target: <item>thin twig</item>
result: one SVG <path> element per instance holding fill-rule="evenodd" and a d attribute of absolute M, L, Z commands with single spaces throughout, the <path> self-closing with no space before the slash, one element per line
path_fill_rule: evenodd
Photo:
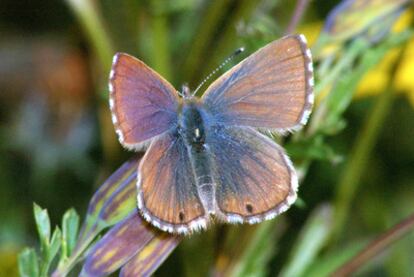
<path fill-rule="evenodd" d="M 294 13 L 285 31 L 285 36 L 294 32 L 297 26 L 300 22 L 306 9 L 310 2 L 309 0 L 298 0 L 295 8 Z"/>
<path fill-rule="evenodd" d="M 376 256 L 394 242 L 400 239 L 405 235 L 412 229 L 414 228 L 414 213 L 406 219 L 396 225 L 384 234 L 364 248 L 359 254 L 355 256 L 349 261 L 334 272 L 331 276 L 348 276 L 359 268 L 363 265 L 369 260 Z"/>

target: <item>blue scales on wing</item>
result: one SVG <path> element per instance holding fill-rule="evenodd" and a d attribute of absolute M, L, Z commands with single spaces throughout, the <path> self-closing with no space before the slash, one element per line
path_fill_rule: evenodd
<path fill-rule="evenodd" d="M 206 141 L 212 156 L 213 171 L 216 183 L 216 203 L 218 211 L 217 215 L 228 222 L 242 222 L 255 223 L 265 219 L 269 219 L 286 210 L 296 199 L 297 177 L 289 159 L 284 152 L 282 148 L 269 138 L 249 127 L 228 127 L 217 125 L 211 129 Z"/>

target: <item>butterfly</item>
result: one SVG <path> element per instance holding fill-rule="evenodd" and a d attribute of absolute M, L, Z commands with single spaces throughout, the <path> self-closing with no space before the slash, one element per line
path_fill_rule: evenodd
<path fill-rule="evenodd" d="M 125 148 L 136 151 L 147 149 L 138 167 L 137 193 L 138 209 L 145 220 L 161 230 L 178 234 L 188 234 L 207 227 L 213 218 L 228 223 L 256 223 L 270 219 L 287 210 L 297 197 L 298 179 L 294 168 L 284 149 L 262 132 L 267 131 L 281 133 L 298 130 L 306 123 L 313 104 L 313 70 L 310 50 L 303 35 L 289 35 L 268 44 L 233 67 L 211 84 L 200 99 L 187 90 L 182 97 L 171 84 L 140 60 L 124 53 L 118 53 L 114 56 L 109 83 L 110 96 L 109 101 L 114 126 L 120 142 Z"/>

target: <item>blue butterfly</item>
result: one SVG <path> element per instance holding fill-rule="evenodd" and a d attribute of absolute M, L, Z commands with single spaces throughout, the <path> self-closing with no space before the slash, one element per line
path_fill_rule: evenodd
<path fill-rule="evenodd" d="M 293 35 L 271 42 L 235 66 L 210 85 L 201 98 L 197 98 L 185 90 L 183 97 L 164 79 L 141 61 L 127 54 L 119 53 L 114 56 L 109 85 L 112 119 L 121 144 L 128 149 L 135 150 L 147 149 L 138 167 L 138 208 L 143 217 L 154 226 L 167 232 L 185 234 L 207 227 L 212 218 L 231 223 L 256 223 L 272 218 L 288 209 L 295 200 L 298 183 L 296 172 L 284 150 L 272 140 L 260 132 L 265 130 L 280 133 L 297 130 L 306 123 L 313 104 L 313 71 L 310 51 L 303 35 Z"/>

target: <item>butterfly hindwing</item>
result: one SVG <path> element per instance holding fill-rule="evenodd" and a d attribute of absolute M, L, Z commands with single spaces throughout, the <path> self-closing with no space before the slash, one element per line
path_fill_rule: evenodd
<path fill-rule="evenodd" d="M 174 126 L 177 121 L 178 96 L 174 88 L 158 74 L 138 59 L 126 54 L 119 53 L 114 56 L 109 84 L 110 94 L 110 106 L 112 114 L 112 119 L 121 144 L 127 148 L 132 149 L 139 149 L 146 145 L 151 139 L 163 133 Z"/>
<path fill-rule="evenodd" d="M 313 103 L 313 71 L 310 51 L 307 46 L 303 35 L 291 35 L 270 43 L 235 66 L 214 82 L 207 90 L 202 98 L 205 105 L 220 123 L 228 125 L 248 126 L 279 131 L 293 130 L 305 124 Z"/>
<path fill-rule="evenodd" d="M 138 208 L 145 218 L 155 226 L 163 230 L 176 233 L 186 233 L 206 227 L 207 220 L 203 206 L 199 199 L 195 185 L 195 180 L 188 154 L 182 138 L 174 131 L 170 131 L 155 139 L 151 144 L 145 155 L 141 161 L 138 172 Z"/>
<path fill-rule="evenodd" d="M 207 140 L 215 165 L 214 172 L 216 179 L 216 203 L 219 217 L 222 216 L 225 221 L 236 223 L 248 222 L 255 223 L 272 218 L 285 210 L 295 201 L 298 182 L 294 169 L 282 148 L 269 138 L 249 127 L 230 127 L 218 126 L 213 129 L 214 135 L 209 136 Z"/>

